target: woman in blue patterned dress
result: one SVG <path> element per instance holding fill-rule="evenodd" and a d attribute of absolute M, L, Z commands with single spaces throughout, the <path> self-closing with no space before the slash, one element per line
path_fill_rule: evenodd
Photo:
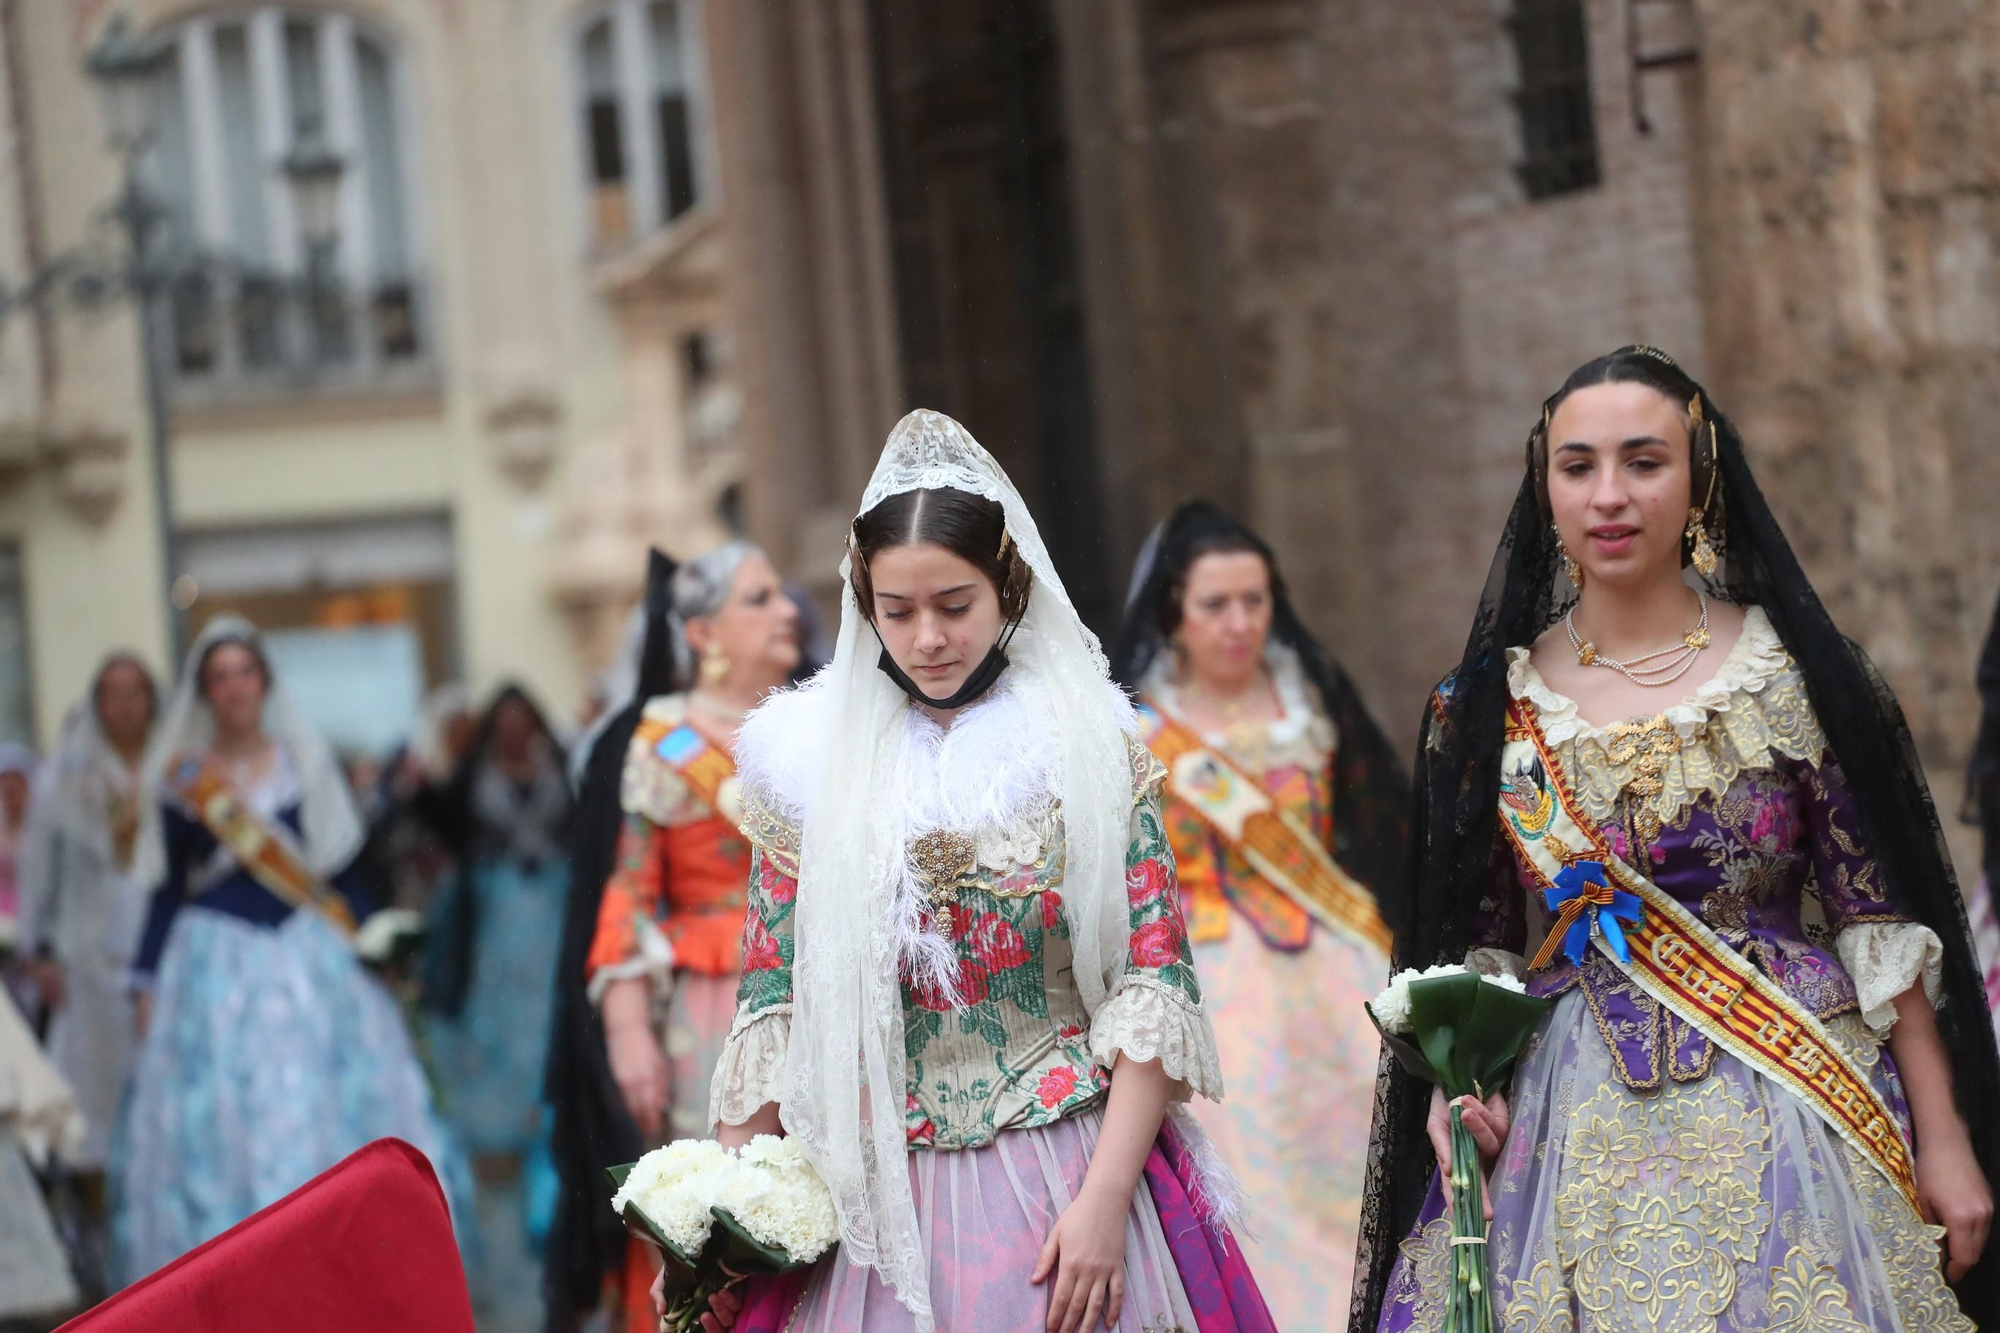
<path fill-rule="evenodd" d="M 147 760 L 150 805 L 136 854 L 134 875 L 154 888 L 133 973 L 143 1045 L 113 1162 L 118 1243 L 126 1280 L 141 1277 L 281 1197 L 373 1139 L 393 1135 L 415 1144 L 445 1175 L 444 1138 L 395 1000 L 357 959 L 353 936 L 372 906 L 352 866 L 364 834 L 344 778 L 325 743 L 304 723 L 275 681 L 255 629 L 238 617 L 220 617 L 196 641 Z"/>

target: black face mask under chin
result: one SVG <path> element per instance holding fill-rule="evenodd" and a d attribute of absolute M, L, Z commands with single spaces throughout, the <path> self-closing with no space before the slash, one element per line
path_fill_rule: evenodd
<path fill-rule="evenodd" d="M 884 644 L 877 666 L 914 702 L 928 707 L 945 710 L 955 710 L 975 701 L 989 690 L 1009 664 L 1006 650 L 1025 613 L 1025 607 L 1006 627 L 980 663 L 952 695 L 944 699 L 932 698 L 898 666 Z"/>

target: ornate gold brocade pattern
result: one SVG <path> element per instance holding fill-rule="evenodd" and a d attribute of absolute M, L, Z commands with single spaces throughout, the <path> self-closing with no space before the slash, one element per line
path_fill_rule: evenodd
<path fill-rule="evenodd" d="M 1745 772 L 1770 767 L 1772 754 L 1816 764 L 1826 752 L 1828 741 L 1810 704 L 1802 674 L 1761 611 L 1754 611 L 1728 664 L 1688 702 L 1672 706 L 1656 717 L 1592 729 L 1577 717 L 1575 702 L 1547 688 L 1522 649 L 1511 650 L 1510 687 L 1515 695 L 1534 703 L 1585 813 L 1601 825 L 1630 808 L 1648 841 L 1703 793 L 1722 794 Z"/>
<path fill-rule="evenodd" d="M 1405 1263 L 1402 1272 L 1404 1280 L 1400 1288 L 1391 1294 L 1391 1299 L 1414 1305 L 1412 1330 L 1436 1330 L 1442 1327 L 1451 1279 L 1452 1251 L 1450 1241 L 1451 1229 L 1449 1218 L 1433 1219 L 1400 1246 Z"/>
<path fill-rule="evenodd" d="M 1813 1261 L 1804 1250 L 1795 1247 L 1787 1252 L 1783 1265 L 1772 1270 L 1767 1333 L 1870 1333 L 1869 1329 L 1852 1315 L 1850 1297 L 1836 1270 Z"/>
<path fill-rule="evenodd" d="M 1766 1108 L 1751 1105 L 1736 1080 L 1714 1076 L 1696 1085 L 1669 1085 L 1659 1093 L 1639 1094 L 1615 1082 L 1601 1086 L 1579 1108 L 1557 1107 L 1556 1124 L 1567 1125 L 1553 1227 L 1539 1225 L 1534 1254 L 1515 1261 L 1510 1226 L 1496 1227 L 1494 1251 L 1506 1300 L 1496 1326 L 1506 1333 L 1740 1333 L 1861 1333 L 1874 1327 L 1862 1313 L 1894 1308 L 1906 1333 L 1964 1333 L 1972 1328 L 1943 1281 L 1936 1245 L 1943 1229 L 1921 1224 L 1888 1182 L 1841 1141 L 1816 1135 L 1807 1155 L 1814 1178 L 1833 1170 L 1858 1197 L 1865 1255 L 1848 1250 L 1833 1219 L 1798 1209 L 1785 1213 L 1772 1237 L 1774 1134 Z M 1442 1300 L 1426 1305 L 1424 1295 L 1443 1281 L 1446 1243 L 1439 1221 L 1404 1244 L 1415 1330 L 1442 1325 Z M 1842 1274 L 1847 1270 L 1885 1274 L 1888 1288 L 1872 1306 L 1858 1308 Z"/>

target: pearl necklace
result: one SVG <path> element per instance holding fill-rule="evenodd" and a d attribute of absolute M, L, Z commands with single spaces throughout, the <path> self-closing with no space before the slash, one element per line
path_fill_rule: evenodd
<path fill-rule="evenodd" d="M 1564 625 L 1580 666 L 1602 666 L 1617 671 L 1635 684 L 1650 688 L 1662 687 L 1676 681 L 1690 669 L 1702 650 L 1710 645 L 1708 605 L 1704 594 L 1696 588 L 1699 610 L 1698 624 L 1684 633 L 1679 645 L 1639 657 L 1623 661 L 1604 656 L 1588 641 L 1581 638 L 1574 625 L 1574 605 L 1564 616 Z"/>

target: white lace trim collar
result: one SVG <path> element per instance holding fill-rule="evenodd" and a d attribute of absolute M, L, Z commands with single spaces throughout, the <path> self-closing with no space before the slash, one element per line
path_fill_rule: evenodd
<path fill-rule="evenodd" d="M 1283 710 L 1282 715 L 1263 724 L 1247 724 L 1201 735 L 1202 739 L 1231 753 L 1233 759 L 1238 749 L 1254 748 L 1259 755 L 1280 759 L 1303 758 L 1309 763 L 1321 763 L 1333 752 L 1338 740 L 1332 720 L 1327 717 L 1295 651 L 1273 639 L 1268 645 L 1264 656 Z M 1184 726 L 1188 721 L 1164 654 L 1148 668 L 1139 691 Z M 1243 745 L 1246 733 L 1256 732 L 1254 747 Z"/>
<path fill-rule="evenodd" d="M 1761 607 L 1749 607 L 1740 635 L 1715 675 L 1660 714 L 1685 738 L 1692 738 L 1713 715 L 1729 712 L 1736 700 L 1761 693 L 1772 681 L 1795 669 L 1793 659 Z M 1549 687 L 1523 647 L 1508 648 L 1508 685 L 1511 696 L 1535 704 L 1549 744 L 1560 745 L 1573 740 L 1601 741 L 1608 728 L 1593 726 L 1579 715 L 1577 702 Z"/>

